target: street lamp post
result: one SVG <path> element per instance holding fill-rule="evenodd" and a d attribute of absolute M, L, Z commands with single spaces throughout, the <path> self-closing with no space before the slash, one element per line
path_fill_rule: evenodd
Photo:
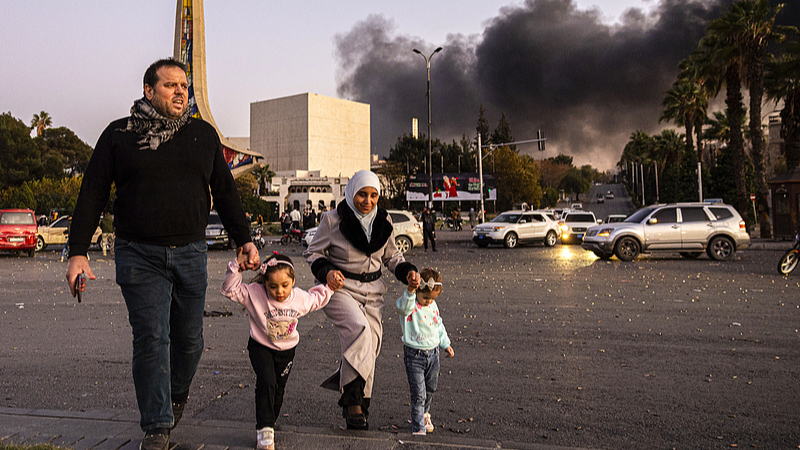
<path fill-rule="evenodd" d="M 417 49 L 413 49 L 413 52 L 421 55 L 425 59 L 427 72 L 427 94 L 426 94 L 428 105 L 428 133 L 429 161 L 433 160 L 432 159 L 431 128 L 431 109 L 430 86 L 430 63 L 433 55 L 442 50 L 442 47 L 438 47 L 427 57 Z M 432 186 L 433 182 L 432 177 L 432 164 L 428 164 L 429 180 L 429 208 L 433 210 L 433 190 Z"/>

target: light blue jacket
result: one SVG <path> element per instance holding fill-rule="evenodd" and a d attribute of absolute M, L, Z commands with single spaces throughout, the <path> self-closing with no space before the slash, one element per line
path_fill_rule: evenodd
<path fill-rule="evenodd" d="M 451 343 L 439 313 L 438 307 L 435 301 L 428 306 L 423 306 L 416 302 L 416 294 L 411 294 L 405 289 L 403 294 L 396 302 L 398 312 L 403 318 L 402 327 L 403 333 L 402 340 L 405 345 L 412 348 L 424 350 L 432 349 L 438 346 L 445 350 Z"/>

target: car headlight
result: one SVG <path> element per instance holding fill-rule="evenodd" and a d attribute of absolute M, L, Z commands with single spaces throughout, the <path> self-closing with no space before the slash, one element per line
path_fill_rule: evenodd
<path fill-rule="evenodd" d="M 505 226 L 494 226 L 493 229 L 494 232 L 499 231 L 505 228 Z"/>
<path fill-rule="evenodd" d="M 599 231 L 597 234 L 598 237 L 608 237 L 613 231 L 613 229 L 607 228 Z"/>
<path fill-rule="evenodd" d="M 560 229 L 563 231 L 561 232 L 565 232 L 569 230 L 569 226 L 565 224 L 561 224 L 560 227 Z"/>

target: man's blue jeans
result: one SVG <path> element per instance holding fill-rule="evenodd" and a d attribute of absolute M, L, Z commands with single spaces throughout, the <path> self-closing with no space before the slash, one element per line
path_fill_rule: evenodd
<path fill-rule="evenodd" d="M 117 238 L 115 244 L 116 277 L 126 303 L 133 335 L 133 349 L 132 370 L 140 416 L 140 426 L 145 431 L 155 428 L 169 428 L 173 422 L 171 401 L 185 401 L 188 396 L 189 388 L 203 351 L 203 315 L 207 282 L 207 244 L 203 241 L 176 247 L 148 245 Z"/>
<path fill-rule="evenodd" d="M 427 350 L 422 350 L 404 346 L 404 359 L 411 397 L 411 423 L 413 432 L 425 430 L 424 421 L 424 414 L 429 412 L 433 395 L 436 390 L 440 368 L 438 347 Z"/>

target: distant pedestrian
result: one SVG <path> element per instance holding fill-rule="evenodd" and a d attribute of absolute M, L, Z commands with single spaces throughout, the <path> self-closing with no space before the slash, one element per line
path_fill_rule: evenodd
<path fill-rule="evenodd" d="M 328 304 L 334 291 L 327 285 L 318 284 L 307 292 L 295 286 L 295 273 L 292 261 L 289 257 L 275 252 L 257 270 L 258 274 L 252 279 L 250 284 L 242 284 L 242 276 L 239 262 L 235 259 L 229 263 L 221 289 L 223 295 L 244 306 L 248 312 L 250 327 L 250 336 L 247 347 L 251 364 L 256 374 L 256 384 L 255 389 L 256 409 L 257 450 L 274 450 L 274 428 L 282 406 L 285 388 L 293 363 L 296 347 L 300 338 L 297 328 L 299 318 Z"/>
<path fill-rule="evenodd" d="M 300 229 L 301 219 L 301 215 L 297 208 L 295 208 L 290 212 L 291 224 L 292 228 L 296 229 Z"/>
<path fill-rule="evenodd" d="M 470 208 L 469 215 L 469 220 L 471 228 L 474 229 L 477 223 L 477 213 L 476 213 L 474 208 Z"/>
<path fill-rule="evenodd" d="M 423 224 L 423 241 L 425 252 L 428 248 L 428 243 L 430 240 L 432 251 L 436 252 L 435 231 L 435 220 L 433 214 L 429 210 L 427 206 L 425 206 L 421 215 L 421 220 Z"/>
<path fill-rule="evenodd" d="M 419 272 L 422 280 L 417 290 L 410 284 L 396 303 L 397 310 L 404 320 L 401 320 L 403 334 L 402 339 L 404 346 L 404 360 L 411 396 L 411 416 L 412 434 L 417 435 L 425 435 L 434 431 L 430 410 L 433 395 L 437 388 L 440 367 L 439 354 L 440 347 L 449 357 L 453 357 L 454 353 L 435 300 L 443 291 L 442 276 L 430 267 Z"/>

